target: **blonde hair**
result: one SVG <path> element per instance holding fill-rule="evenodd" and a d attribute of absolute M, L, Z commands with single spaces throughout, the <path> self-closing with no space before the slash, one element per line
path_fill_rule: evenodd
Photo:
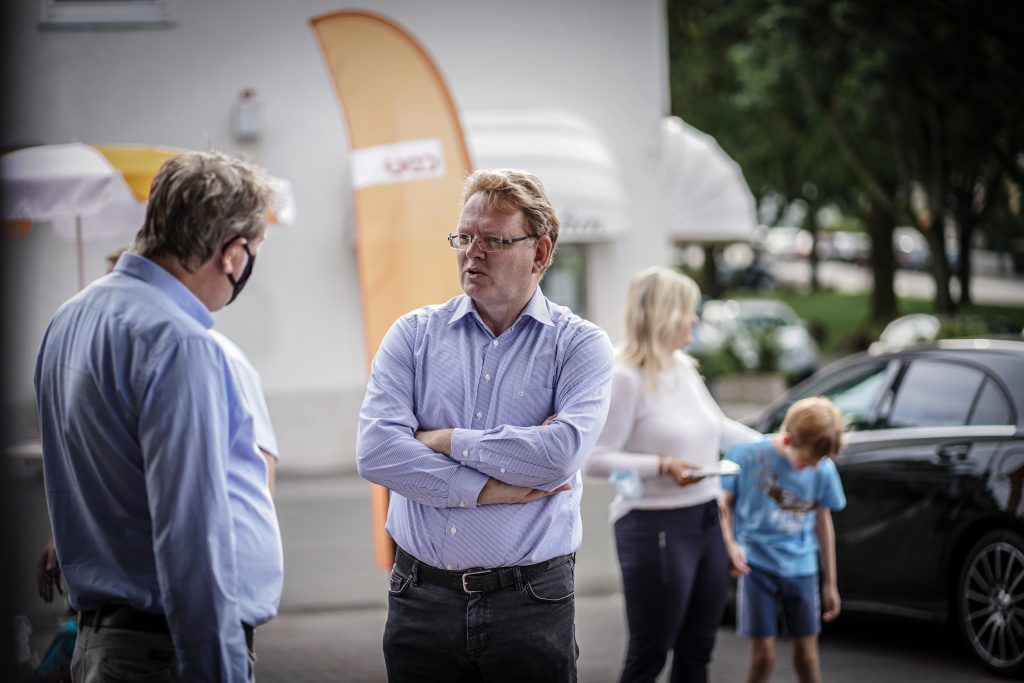
<path fill-rule="evenodd" d="M 463 200 L 465 204 L 474 194 L 481 194 L 487 203 L 505 210 L 521 210 L 525 218 L 527 233 L 533 237 L 548 236 L 553 244 L 547 266 L 552 262 L 556 251 L 560 224 L 558 216 L 539 179 L 534 175 L 525 171 L 510 169 L 482 169 L 473 172 L 466 178 L 463 189 Z"/>
<path fill-rule="evenodd" d="M 700 289 L 692 279 L 674 270 L 663 267 L 651 267 L 637 273 L 632 279 L 627 298 L 625 340 L 618 352 L 618 360 L 639 367 L 648 388 L 655 388 L 659 374 L 672 366 L 677 349 L 673 349 L 671 341 L 681 323 L 695 312 L 700 299 Z"/>
<path fill-rule="evenodd" d="M 780 429 L 792 435 L 794 447 L 808 448 L 814 457 L 836 457 L 842 445 L 845 422 L 841 411 L 827 398 L 819 396 L 805 398 L 795 402 L 788 409 Z"/>

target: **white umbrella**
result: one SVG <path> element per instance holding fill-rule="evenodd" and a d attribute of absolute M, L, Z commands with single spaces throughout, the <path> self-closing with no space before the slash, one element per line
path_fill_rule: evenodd
<path fill-rule="evenodd" d="M 152 178 L 164 161 L 187 151 L 175 148 L 119 145 L 95 146 L 79 143 L 32 147 L 14 151 L 0 157 L 3 205 L 2 218 L 7 221 L 50 222 L 58 237 L 76 242 L 79 289 L 84 286 L 83 242 L 119 239 L 126 241 L 134 236 L 143 223 Z M 271 221 L 290 225 L 295 219 L 295 202 L 289 181 L 271 177 L 271 181 L 277 191 Z"/>
<path fill-rule="evenodd" d="M 663 118 L 662 127 L 663 154 L 662 183 L 662 198 L 667 230 L 673 241 L 704 243 L 738 241 L 749 241 L 755 236 L 757 228 L 756 203 L 738 164 L 724 152 L 713 137 L 696 129 L 675 116 Z"/>

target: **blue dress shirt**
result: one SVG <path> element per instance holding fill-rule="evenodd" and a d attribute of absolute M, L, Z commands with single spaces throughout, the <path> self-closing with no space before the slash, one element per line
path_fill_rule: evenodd
<path fill-rule="evenodd" d="M 258 625 L 274 617 L 282 589 L 283 567 L 279 529 L 266 482 L 266 463 L 255 447 L 253 420 L 236 386 L 225 354 L 207 330 L 213 323 L 209 310 L 179 281 L 149 259 L 130 253 L 122 255 L 113 273 L 93 283 L 62 306 L 49 325 L 38 356 L 35 376 L 46 490 L 58 557 L 67 583 L 72 607 L 92 611 L 109 601 L 124 602 L 139 610 L 166 614 L 176 652 L 179 681 L 247 681 L 248 659 L 241 622 Z"/>
<path fill-rule="evenodd" d="M 280 452 L 264 395 L 259 374 L 243 351 L 227 337 L 211 328 L 209 333 L 223 350 L 229 365 L 243 404 L 252 416 L 256 447 L 272 456 L 275 460 L 280 461 Z"/>
<path fill-rule="evenodd" d="M 583 537 L 579 509 L 582 492 L 580 467 L 599 436 L 608 411 L 613 352 L 606 332 L 550 301 L 538 289 L 516 322 L 497 338 L 483 322 L 469 297 L 461 295 L 441 305 L 423 307 L 400 318 L 387 333 L 375 358 L 361 413 L 357 448 L 359 471 L 365 478 L 392 490 L 386 529 L 400 546 L 422 561 L 439 568 L 456 569 L 532 564 L 575 551 Z M 477 497 L 489 477 L 514 485 L 550 490 L 570 481 L 572 489 L 525 504 L 476 505 Z M 454 428 L 451 458 L 437 453 L 413 438 L 415 431 Z M 547 426 L 541 424 L 554 413 L 558 418 Z"/>

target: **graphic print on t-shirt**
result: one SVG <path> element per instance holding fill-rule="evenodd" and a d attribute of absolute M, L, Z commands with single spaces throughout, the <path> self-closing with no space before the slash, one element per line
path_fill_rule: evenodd
<path fill-rule="evenodd" d="M 818 508 L 819 501 L 803 499 L 796 495 L 784 489 L 779 483 L 779 475 L 776 470 L 765 464 L 760 465 L 757 476 L 758 487 L 766 496 L 777 504 L 778 508 L 772 512 L 770 520 L 774 527 L 781 533 L 797 534 L 805 527 L 806 518 Z"/>

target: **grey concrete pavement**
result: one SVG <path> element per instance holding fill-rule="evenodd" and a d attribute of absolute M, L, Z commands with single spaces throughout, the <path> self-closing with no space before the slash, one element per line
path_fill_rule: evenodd
<path fill-rule="evenodd" d="M 264 683 L 298 683 L 332 681 L 352 683 L 381 683 L 387 679 L 380 645 L 387 611 L 382 608 L 282 615 L 260 630 L 257 638 L 259 682 Z M 985 674 L 971 662 L 947 632 L 936 626 L 843 617 L 825 630 L 821 640 L 822 679 L 834 683 L 906 683 L 910 681 L 942 681 L 946 683 L 980 683 L 1004 680 Z M 620 592 L 604 595 L 585 595 L 577 597 L 577 640 L 580 648 L 579 677 L 580 683 L 608 683 L 616 680 L 625 648 L 626 629 Z M 720 630 L 710 670 L 711 683 L 729 683 L 745 680 L 748 641 L 736 635 L 730 626 Z M 779 643 L 775 681 L 795 681 L 788 641 Z M 667 681 L 667 667 L 660 680 Z"/>
<path fill-rule="evenodd" d="M 354 475 L 302 478 L 282 476 L 278 483 L 276 498 L 285 552 L 286 576 L 280 616 L 257 631 L 260 683 L 322 681 L 374 683 L 385 680 L 381 643 L 386 614 L 387 572 L 374 566 L 370 530 L 369 485 Z M 946 683 L 990 680 L 967 657 L 953 638 L 940 628 L 910 623 L 865 621 L 847 615 L 826 630 L 821 644 L 825 681 L 874 681 L 942 680 Z M 606 482 L 586 480 L 583 498 L 584 541 L 577 558 L 577 637 L 581 651 L 579 666 L 581 682 L 615 681 L 625 648 L 626 630 L 618 570 L 606 509 L 614 493 Z M 38 632 L 32 643 L 41 653 L 51 636 L 61 609 L 43 605 L 35 595 L 33 571 L 36 553 L 48 533 L 40 479 L 29 472 L 21 482 L 16 503 L 25 541 L 21 554 L 18 593 L 24 597 L 19 611 L 28 614 Z M 711 681 L 743 681 L 747 658 L 747 643 L 726 626 L 721 630 L 712 665 Z M 794 680 L 786 643 L 780 646 L 777 681 Z M 756 411 L 756 405 L 726 406 L 726 413 L 736 417 Z"/>
<path fill-rule="evenodd" d="M 348 476 L 323 479 L 282 479 L 277 496 L 286 556 L 286 582 L 281 615 L 258 632 L 260 681 L 298 683 L 305 681 L 344 681 L 370 683 L 385 680 L 381 642 L 386 615 L 386 571 L 373 566 L 369 530 L 369 487 L 360 479 Z M 951 634 L 937 626 L 859 618 L 848 615 L 827 629 L 821 642 L 824 681 L 873 681 L 942 680 L 946 683 L 991 680 L 972 663 Z M 615 681 L 626 645 L 626 627 L 616 558 L 606 510 L 614 492 L 606 482 L 586 480 L 583 501 L 584 542 L 577 555 L 577 637 L 581 652 L 579 668 L 581 682 Z M 747 640 L 736 635 L 731 627 L 722 627 L 715 652 L 711 681 L 743 681 L 747 662 Z M 775 681 L 795 681 L 787 642 L 781 642 Z M 746 408 L 730 406 L 732 415 Z"/>

